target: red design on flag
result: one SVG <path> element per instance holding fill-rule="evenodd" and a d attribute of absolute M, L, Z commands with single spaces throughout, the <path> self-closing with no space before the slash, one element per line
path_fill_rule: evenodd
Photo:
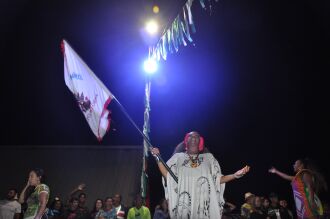
<path fill-rule="evenodd" d="M 114 97 L 111 93 L 87 65 L 71 47 L 64 39 L 61 45 L 61 49 L 63 53 L 64 59 L 64 74 L 65 82 L 67 86 L 74 95 L 80 108 L 86 119 L 92 131 L 99 141 L 101 141 L 103 137 L 109 129 L 110 125 L 109 111 L 107 110 L 107 106 Z"/>

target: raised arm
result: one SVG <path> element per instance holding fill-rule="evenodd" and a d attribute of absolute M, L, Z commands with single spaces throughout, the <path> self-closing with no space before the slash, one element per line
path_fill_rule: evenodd
<path fill-rule="evenodd" d="M 249 166 L 245 166 L 245 167 L 239 170 L 233 174 L 221 176 L 220 179 L 220 184 L 229 182 L 235 179 L 241 178 L 243 176 L 248 172 L 249 172 L 250 168 Z"/>
<path fill-rule="evenodd" d="M 74 197 L 74 195 L 78 192 L 83 190 L 86 186 L 86 184 L 82 183 L 78 185 L 75 189 L 71 191 L 70 196 L 70 198 Z"/>
<path fill-rule="evenodd" d="M 65 204 L 66 208 L 68 206 L 70 206 L 70 200 L 75 196 L 77 192 L 82 191 L 83 191 L 83 190 L 86 186 L 86 184 L 82 183 L 80 184 L 70 192 L 69 197 L 68 196 L 66 201 Z"/>
<path fill-rule="evenodd" d="M 277 175 L 286 180 L 291 181 L 293 180 L 294 176 L 291 176 L 276 169 L 276 168 L 273 167 L 269 169 L 269 172 Z"/>
<path fill-rule="evenodd" d="M 23 204 L 25 201 L 25 194 L 27 189 L 30 185 L 29 180 L 26 185 L 22 191 L 19 197 L 19 200 L 18 200 L 20 204 Z"/>
<path fill-rule="evenodd" d="M 166 168 L 163 164 L 163 163 L 158 160 L 157 159 L 157 157 L 155 155 L 159 155 L 160 153 L 159 149 L 155 147 L 151 150 L 152 155 L 154 155 L 156 159 L 157 160 L 158 167 L 162 175 L 165 179 L 167 178 L 167 174 L 168 172 Z"/>

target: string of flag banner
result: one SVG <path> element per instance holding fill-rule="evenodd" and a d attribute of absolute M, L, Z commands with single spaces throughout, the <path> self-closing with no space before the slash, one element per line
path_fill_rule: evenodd
<path fill-rule="evenodd" d="M 161 59 L 166 60 L 169 53 L 178 52 L 180 46 L 187 46 L 188 42 L 193 44 L 193 40 L 191 34 L 197 32 L 194 24 L 193 19 L 191 8 L 194 0 L 187 0 L 182 9 L 180 13 L 176 16 L 174 20 L 163 32 L 158 42 L 154 45 L 149 48 L 149 58 L 159 61 Z M 206 4 L 206 0 L 199 0 L 201 7 L 205 10 L 207 9 Z M 209 9 L 211 13 L 212 7 L 212 0 L 208 0 Z M 217 2 L 219 0 L 213 0 Z"/>

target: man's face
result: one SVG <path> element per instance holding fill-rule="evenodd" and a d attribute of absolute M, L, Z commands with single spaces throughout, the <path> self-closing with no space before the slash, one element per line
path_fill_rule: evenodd
<path fill-rule="evenodd" d="M 163 210 L 167 210 L 168 209 L 168 205 L 167 200 L 164 200 L 161 205 Z"/>
<path fill-rule="evenodd" d="M 195 132 L 190 132 L 187 141 L 188 149 L 188 153 L 197 154 L 199 151 L 199 146 L 200 138 L 199 134 Z"/>
<path fill-rule="evenodd" d="M 84 204 L 86 201 L 86 196 L 83 194 L 82 193 L 79 197 L 79 202 L 80 204 Z"/>
<path fill-rule="evenodd" d="M 109 197 L 106 201 L 105 205 L 107 206 L 105 207 L 112 208 L 113 202 L 114 201 L 110 198 Z"/>
<path fill-rule="evenodd" d="M 253 204 L 255 197 L 256 196 L 252 195 L 251 196 L 247 198 L 246 202 L 249 204 L 253 205 Z"/>
<path fill-rule="evenodd" d="M 278 201 L 278 197 L 274 196 L 276 197 L 271 197 L 270 200 L 273 205 L 277 205 L 279 200 Z"/>
<path fill-rule="evenodd" d="M 9 190 L 7 195 L 7 199 L 9 200 L 13 200 L 15 198 L 16 192 L 13 190 Z"/>
<path fill-rule="evenodd" d="M 76 210 L 78 206 L 78 202 L 79 201 L 75 200 L 71 203 L 71 210 Z"/>
<path fill-rule="evenodd" d="M 59 210 L 60 210 L 62 205 L 61 203 L 62 202 L 58 200 L 58 201 L 55 202 L 54 209 Z"/>
<path fill-rule="evenodd" d="M 287 206 L 287 201 L 285 200 L 281 200 L 280 202 L 280 206 L 282 206 L 284 208 L 288 207 Z"/>
<path fill-rule="evenodd" d="M 141 207 L 143 203 L 143 201 L 141 197 L 142 196 L 137 196 L 136 199 L 136 205 L 137 207 Z"/>
<path fill-rule="evenodd" d="M 261 207 L 261 198 L 257 196 L 256 195 L 254 202 L 255 200 L 255 207 L 259 207 L 257 208 Z"/>
<path fill-rule="evenodd" d="M 116 194 L 113 198 L 113 202 L 115 206 L 118 206 L 120 204 L 121 200 L 120 195 Z"/>
<path fill-rule="evenodd" d="M 263 204 L 264 207 L 267 208 L 268 208 L 270 204 L 268 199 L 264 199 Z"/>

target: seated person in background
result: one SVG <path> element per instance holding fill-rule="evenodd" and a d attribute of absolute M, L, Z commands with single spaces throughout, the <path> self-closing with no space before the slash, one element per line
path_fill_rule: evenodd
<path fill-rule="evenodd" d="M 21 205 L 17 200 L 17 190 L 15 189 L 9 189 L 7 195 L 6 199 L 2 200 L 0 200 L 0 219 L 19 219 L 21 211 Z"/>
<path fill-rule="evenodd" d="M 280 217 L 282 219 L 291 219 L 289 214 L 279 205 L 279 201 L 278 196 L 277 194 L 272 192 L 269 196 L 270 201 L 271 201 L 268 212 L 268 217 L 271 219 L 276 219 Z"/>
<path fill-rule="evenodd" d="M 147 207 L 143 205 L 143 200 L 140 194 L 137 194 L 134 201 L 134 207 L 130 208 L 127 215 L 127 219 L 151 219 L 151 215 L 148 207 Z"/>
<path fill-rule="evenodd" d="M 286 211 L 288 215 L 289 215 L 291 219 L 293 219 L 293 214 L 291 210 L 289 209 L 288 209 L 287 205 L 288 205 L 286 200 L 283 199 L 282 201 L 281 199 L 279 203 L 280 205 L 284 212 L 285 211 Z"/>
<path fill-rule="evenodd" d="M 255 196 L 253 204 L 252 213 L 250 215 L 250 219 L 265 219 L 267 218 L 267 214 L 263 212 L 261 206 L 262 206 L 261 199 L 259 196 Z"/>
<path fill-rule="evenodd" d="M 169 213 L 168 210 L 168 205 L 167 200 L 163 198 L 157 206 L 155 210 L 155 212 L 153 218 L 154 219 L 170 219 Z"/>
<path fill-rule="evenodd" d="M 76 198 L 71 198 L 69 201 L 69 205 L 67 207 L 64 211 L 63 216 L 63 218 L 68 219 L 76 219 L 81 218 L 81 215 L 78 215 L 78 210 L 77 212 L 79 200 Z"/>
<path fill-rule="evenodd" d="M 105 200 L 104 208 L 99 210 L 95 217 L 95 219 L 116 219 L 117 217 L 117 212 L 113 205 L 113 199 L 111 197 L 107 197 Z"/>
<path fill-rule="evenodd" d="M 71 199 L 77 196 L 75 195 L 79 193 L 78 198 L 78 202 L 77 213 L 80 215 L 79 218 L 84 219 L 89 219 L 89 211 L 86 205 L 86 201 L 87 195 L 82 191 L 85 189 L 86 185 L 87 184 L 81 183 L 70 193 L 70 199 Z"/>
<path fill-rule="evenodd" d="M 113 198 L 113 204 L 116 211 L 117 217 L 117 219 L 122 219 L 126 218 L 127 214 L 127 208 L 124 206 L 123 206 L 121 202 L 122 202 L 122 198 L 120 194 L 115 194 L 115 196 Z"/>
<path fill-rule="evenodd" d="M 255 195 L 249 192 L 245 193 L 245 202 L 241 207 L 241 217 L 244 218 L 250 218 L 250 214 L 252 213 L 253 209 L 253 204 L 255 196 Z"/>
<path fill-rule="evenodd" d="M 63 213 L 63 205 L 61 200 L 57 197 L 55 197 L 55 198 L 51 204 L 48 211 L 47 216 L 48 214 L 48 219 L 53 219 L 60 218 L 60 217 Z"/>
<path fill-rule="evenodd" d="M 103 207 L 103 200 L 101 199 L 96 199 L 96 201 L 94 203 L 94 207 L 90 214 L 90 218 L 93 219 L 95 219 L 97 214 L 100 212 L 98 211 L 101 211 Z"/>

